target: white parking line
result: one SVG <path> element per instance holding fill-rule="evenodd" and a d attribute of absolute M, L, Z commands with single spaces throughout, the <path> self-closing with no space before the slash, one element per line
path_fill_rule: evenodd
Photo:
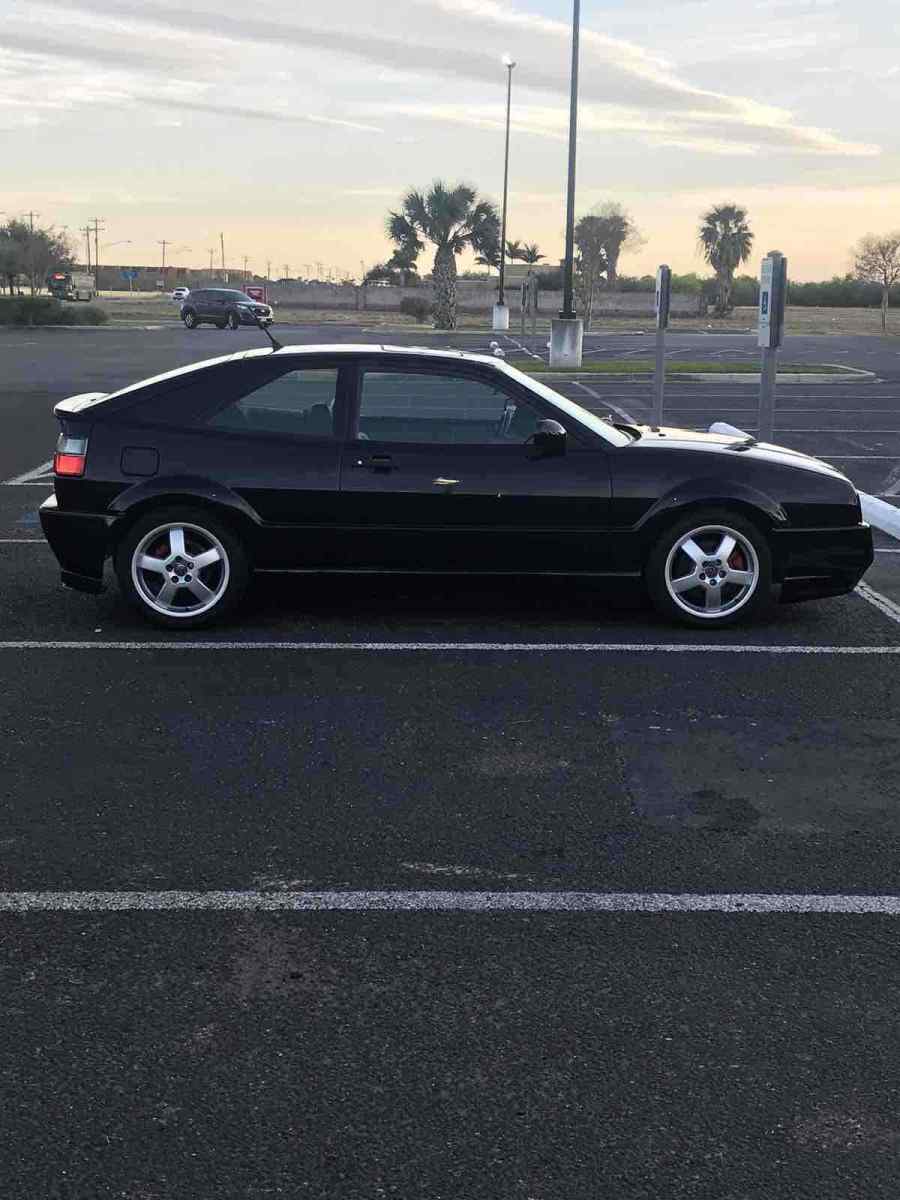
<path fill-rule="evenodd" d="M 513 653 L 539 653 L 567 652 L 601 654 L 738 654 L 888 656 L 900 655 L 900 645 L 828 645 L 705 643 L 652 643 L 528 642 L 369 642 L 257 641 L 193 641 L 185 639 L 169 641 L 8 640 L 0 642 L 0 650 L 61 650 L 134 651 L 264 651 L 317 652 L 350 651 L 382 653 L 412 652 Z"/>
<path fill-rule="evenodd" d="M 625 421 L 631 424 L 636 423 L 634 418 L 628 412 L 612 403 L 608 400 L 600 396 L 596 391 L 584 384 L 578 381 L 574 381 L 575 386 L 581 389 L 597 400 L 619 416 Z"/>
<path fill-rule="evenodd" d="M 860 582 L 856 588 L 856 592 L 877 609 L 896 623 L 900 624 L 900 606 L 892 600 L 874 589 L 864 582 Z"/>
<path fill-rule="evenodd" d="M 82 891 L 0 892 L 0 911 L 17 913 L 40 912 L 206 911 L 359 911 L 404 912 L 605 912 L 664 913 L 707 912 L 738 914 L 870 914 L 900 916 L 900 895 L 887 895 L 772 893 L 626 893 L 530 891 L 480 892 L 454 891 L 165 891 L 153 892 Z"/>
<path fill-rule="evenodd" d="M 22 474 L 7 480 L 3 481 L 4 485 L 11 486 L 40 485 L 45 486 L 53 485 L 53 460 L 49 460 Z"/>
<path fill-rule="evenodd" d="M 46 539 L 40 538 L 0 538 L 0 544 L 36 544 L 47 545 Z"/>

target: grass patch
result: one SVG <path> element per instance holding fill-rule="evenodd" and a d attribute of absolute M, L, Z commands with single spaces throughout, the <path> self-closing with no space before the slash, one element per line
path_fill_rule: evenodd
<path fill-rule="evenodd" d="M 530 360 L 525 363 L 515 363 L 520 369 L 529 373 L 559 373 L 611 375 L 630 374 L 646 374 L 654 372 L 654 363 L 650 360 L 611 360 L 588 360 L 579 368 L 562 369 L 557 367 L 551 368 L 547 363 Z M 740 362 L 736 363 L 679 361 L 667 363 L 666 377 L 688 374 L 757 374 L 761 371 L 758 363 Z M 811 374 L 847 374 L 840 366 L 831 366 L 803 364 L 779 364 L 778 373 Z"/>
<path fill-rule="evenodd" d="M 50 326 L 73 325 L 98 326 L 107 322 L 108 316 L 103 309 L 95 305 L 66 305 L 51 297 L 40 296 L 30 297 L 0 297 L 0 325 L 27 326 Z"/>

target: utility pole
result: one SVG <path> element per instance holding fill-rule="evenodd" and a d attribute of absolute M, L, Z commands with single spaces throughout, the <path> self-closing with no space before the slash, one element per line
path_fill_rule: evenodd
<path fill-rule="evenodd" d="M 212 280 L 213 270 L 213 264 L 214 248 L 208 248 L 209 260 L 209 276 Z"/>
<path fill-rule="evenodd" d="M 323 265 L 320 261 L 315 263 L 316 269 L 316 280 L 320 279 L 323 269 Z"/>
<path fill-rule="evenodd" d="M 267 282 L 271 281 L 271 260 L 267 260 L 266 265 L 266 278 Z"/>
<path fill-rule="evenodd" d="M 248 256 L 244 254 L 243 259 L 243 282 L 246 283 L 247 279 Z"/>
<path fill-rule="evenodd" d="M 94 262 L 96 279 L 95 292 L 96 296 L 100 294 L 100 284 L 99 271 L 100 267 L 99 260 L 99 232 L 106 229 L 105 225 L 101 224 L 104 219 L 95 217 L 93 220 L 94 244 Z"/>
<path fill-rule="evenodd" d="M 86 269 L 89 274 L 91 270 L 90 225 L 86 225 L 85 227 L 79 227 L 79 232 L 84 233 L 86 240 L 86 247 L 87 251 L 86 258 Z"/>
<path fill-rule="evenodd" d="M 290 279 L 289 270 L 289 264 L 284 262 L 283 267 L 284 275 L 282 276 L 286 279 Z"/>
<path fill-rule="evenodd" d="M 161 245 L 162 249 L 162 257 L 161 272 L 163 280 L 163 285 L 165 289 L 166 254 L 166 247 L 172 244 L 170 240 L 163 239 L 158 241 L 157 244 Z"/>
<path fill-rule="evenodd" d="M 33 298 L 35 294 L 34 248 L 34 218 L 41 214 L 30 211 L 28 214 L 30 234 L 29 239 L 29 261 L 30 293 Z"/>
<path fill-rule="evenodd" d="M 228 278 L 225 263 L 224 238 L 224 234 L 220 233 L 221 263 L 223 282 L 227 284 Z"/>

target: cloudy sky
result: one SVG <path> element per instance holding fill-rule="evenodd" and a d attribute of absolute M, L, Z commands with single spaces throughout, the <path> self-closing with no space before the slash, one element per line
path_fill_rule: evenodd
<path fill-rule="evenodd" d="M 407 188 L 438 178 L 469 181 L 496 199 L 502 182 L 505 52 L 515 57 L 509 236 L 538 243 L 551 260 L 563 251 L 570 0 L 265 0 L 186 3 L 159 0 L 0 0 L 0 140 L 4 149 L 0 212 L 38 211 L 40 222 L 76 228 L 97 216 L 105 219 L 106 261 L 158 263 L 161 239 L 170 240 L 169 260 L 203 266 L 223 230 L 230 267 L 248 257 L 251 269 L 305 274 L 310 263 L 354 273 L 387 255 L 383 216 Z M 899 0 L 583 0 L 578 210 L 615 198 L 632 211 L 647 241 L 621 267 L 637 274 L 668 260 L 677 271 L 700 269 L 696 248 L 697 214 L 708 204 L 732 199 L 748 207 L 760 254 L 777 247 L 789 256 L 793 278 L 819 278 L 846 270 L 849 244 L 863 233 L 900 227 L 900 182 L 896 110 L 900 101 Z"/>

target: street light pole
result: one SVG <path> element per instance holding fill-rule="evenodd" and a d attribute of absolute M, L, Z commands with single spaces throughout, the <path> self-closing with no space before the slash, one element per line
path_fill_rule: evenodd
<path fill-rule="evenodd" d="M 576 315 L 574 300 L 574 234 L 578 91 L 580 12 L 580 0 L 574 0 L 571 72 L 568 166 L 563 308 L 559 316 L 565 319 L 574 319 Z"/>
<path fill-rule="evenodd" d="M 505 308 L 505 265 L 508 189 L 511 106 L 511 88 L 512 72 L 517 63 L 507 55 L 503 60 L 508 72 L 507 85 L 507 96 L 505 138 L 504 175 L 501 227 L 499 276 L 499 294 L 498 305 Z"/>
<path fill-rule="evenodd" d="M 574 242 L 578 88 L 580 17 L 580 0 L 573 0 L 573 20 L 570 101 L 568 168 L 564 273 L 563 306 L 558 318 L 551 321 L 550 366 L 580 367 L 582 363 L 583 335 L 583 323 L 577 318 L 574 293 Z"/>

